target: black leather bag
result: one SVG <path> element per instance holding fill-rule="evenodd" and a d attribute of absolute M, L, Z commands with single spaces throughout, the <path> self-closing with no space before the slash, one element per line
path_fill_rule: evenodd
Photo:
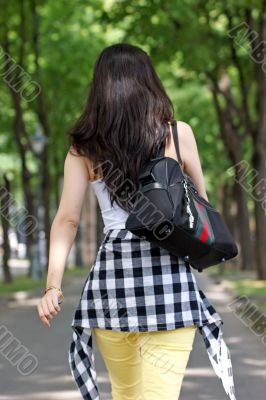
<path fill-rule="evenodd" d="M 182 169 L 178 143 L 177 124 L 174 120 L 170 125 L 173 135 L 177 155 L 179 162 L 169 157 L 164 156 L 165 143 L 162 143 L 156 157 L 147 162 L 141 169 L 139 176 L 139 182 L 140 186 L 133 207 L 126 221 L 126 229 L 130 231 L 135 235 L 166 249 L 174 255 L 182 258 L 194 268 L 200 271 L 208 267 L 218 264 L 234 257 L 238 254 L 237 246 L 220 213 L 207 201 L 199 195 L 190 177 Z"/>

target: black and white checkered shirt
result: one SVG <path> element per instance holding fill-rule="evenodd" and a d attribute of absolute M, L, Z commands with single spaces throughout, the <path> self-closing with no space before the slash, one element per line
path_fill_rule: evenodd
<path fill-rule="evenodd" d="M 171 254 L 166 250 L 155 246 L 149 242 L 139 238 L 126 229 L 109 229 L 101 244 L 94 263 L 84 284 L 79 302 L 72 322 L 73 334 L 68 356 L 72 375 L 83 398 L 89 400 L 100 400 L 99 394 L 96 370 L 94 364 L 93 344 L 91 328 L 95 327 L 125 331 L 150 331 L 169 330 L 187 326 L 196 325 L 203 338 L 209 358 L 215 372 L 222 382 L 225 391 L 231 400 L 236 400 L 230 352 L 223 338 L 223 321 L 197 284 L 191 268 L 187 262 Z"/>

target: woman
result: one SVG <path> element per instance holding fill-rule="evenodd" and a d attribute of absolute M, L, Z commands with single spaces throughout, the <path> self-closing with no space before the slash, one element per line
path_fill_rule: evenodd
<path fill-rule="evenodd" d="M 72 322 L 73 336 L 69 351 L 69 362 L 72 374 L 83 399 L 99 399 L 97 376 L 94 364 L 93 344 L 94 338 L 110 375 L 113 400 L 157 400 L 163 398 L 170 400 L 178 400 L 186 367 L 193 345 L 196 329 L 201 333 L 211 362 L 216 373 L 221 379 L 225 390 L 231 400 L 235 400 L 233 378 L 229 351 L 222 337 L 223 321 L 198 286 L 188 263 L 126 230 L 124 225 L 131 208 L 129 182 L 138 188 L 138 174 L 142 165 L 157 154 L 159 148 L 164 145 L 164 155 L 176 159 L 194 182 L 200 195 L 208 200 L 195 138 L 192 130 L 188 124 L 174 120 L 173 106 L 164 89 L 147 54 L 140 48 L 127 44 L 115 44 L 104 49 L 97 59 L 87 102 L 84 111 L 71 131 L 71 145 L 65 160 L 63 191 L 59 207 L 51 228 L 51 240 L 46 291 L 38 306 L 39 315 L 45 326 L 50 326 L 50 321 L 60 310 L 58 303 L 58 293 L 62 297 L 61 284 L 67 257 L 75 237 L 80 218 L 80 213 L 88 181 L 92 184 L 102 212 L 105 236 L 100 246 L 94 263 L 83 286 L 79 303 Z M 173 129 L 178 129 L 180 150 L 175 148 L 172 133 Z"/>

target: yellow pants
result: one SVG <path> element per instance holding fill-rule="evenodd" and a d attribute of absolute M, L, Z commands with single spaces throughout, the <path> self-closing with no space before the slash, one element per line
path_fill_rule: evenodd
<path fill-rule="evenodd" d="M 184 375 L 194 340 L 196 330 L 197 326 L 188 326 L 166 331 L 133 332 L 117 331 L 98 328 L 93 328 L 94 336 L 99 350 L 108 372 L 111 383 L 113 400 L 178 400 Z"/>

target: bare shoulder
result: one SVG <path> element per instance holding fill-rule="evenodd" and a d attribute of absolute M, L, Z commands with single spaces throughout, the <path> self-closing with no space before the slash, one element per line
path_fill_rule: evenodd
<path fill-rule="evenodd" d="M 184 163 L 184 170 L 190 177 L 194 183 L 198 191 L 198 193 L 208 201 L 208 197 L 206 192 L 204 178 L 199 154 L 196 139 L 192 127 L 188 123 L 181 121 L 177 121 L 177 125 L 179 137 L 180 149 L 180 154 L 182 159 Z"/>
<path fill-rule="evenodd" d="M 187 123 L 183 121 L 177 121 L 177 123 L 178 135 L 181 142 L 186 143 L 193 142 L 195 139 L 194 133 L 192 127 Z"/>
<path fill-rule="evenodd" d="M 179 142 L 179 148 L 181 159 L 183 160 L 185 171 L 191 170 L 190 169 L 190 164 L 194 164 L 193 163 L 198 156 L 198 152 L 196 139 L 192 128 L 189 124 L 183 121 L 177 121 L 177 125 Z"/>
<path fill-rule="evenodd" d="M 91 174 L 91 166 L 88 158 L 79 154 L 75 148 L 71 145 L 69 148 L 66 158 L 65 163 L 72 166 L 72 168 L 79 168 L 79 170 L 83 170 L 87 175 L 88 180 L 90 180 Z"/>

